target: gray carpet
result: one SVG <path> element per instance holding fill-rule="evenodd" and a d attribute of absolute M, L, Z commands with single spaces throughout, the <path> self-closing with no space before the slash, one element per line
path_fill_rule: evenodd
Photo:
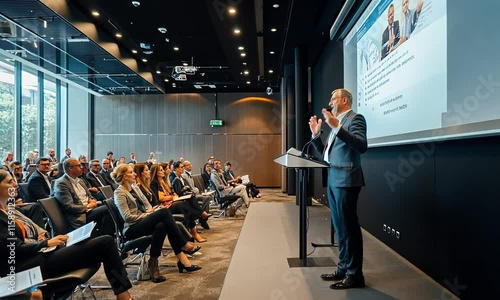
<path fill-rule="evenodd" d="M 203 269 L 196 272 L 179 274 L 177 268 L 162 268 L 161 273 L 167 278 L 167 282 L 155 284 L 150 281 L 141 281 L 129 291 L 135 299 L 202 299 L 207 300 L 218 299 L 234 249 L 240 233 L 245 217 L 238 213 L 236 217 L 209 218 L 210 229 L 201 234 L 209 241 L 200 244 L 202 255 L 190 259 L 192 263 L 200 265 Z M 295 201 L 295 198 L 282 193 L 280 189 L 261 189 L 263 197 L 251 201 L 272 202 Z M 90 281 L 93 285 L 109 285 L 103 272 L 102 268 Z M 115 299 L 111 290 L 96 290 L 96 299 Z M 162 259 L 161 263 L 174 264 L 178 261 L 172 253 Z M 129 277 L 133 280 L 135 273 L 135 269 L 128 269 Z"/>

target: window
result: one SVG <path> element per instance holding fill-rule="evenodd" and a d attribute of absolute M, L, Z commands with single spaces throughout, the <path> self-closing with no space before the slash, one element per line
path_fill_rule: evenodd
<path fill-rule="evenodd" d="M 14 73 L 14 65 L 13 61 L 8 59 L 0 53 L 0 155 L 3 157 L 6 152 L 14 151 L 15 121 L 15 87 L 14 82 L 15 78 Z"/>

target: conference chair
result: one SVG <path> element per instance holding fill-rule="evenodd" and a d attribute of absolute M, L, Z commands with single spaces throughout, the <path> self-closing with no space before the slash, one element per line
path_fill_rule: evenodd
<path fill-rule="evenodd" d="M 216 191 L 215 196 L 215 202 L 218 204 L 219 208 L 219 212 L 214 217 L 218 218 L 222 216 L 226 216 L 226 211 L 230 208 L 232 204 L 240 198 L 240 196 L 234 195 L 230 195 L 222 196 L 222 192 L 218 190 L 216 185 L 211 179 L 210 181 L 212 189 Z"/>
<path fill-rule="evenodd" d="M 136 255 L 125 263 L 124 262 L 125 267 L 131 266 L 133 265 L 137 267 L 136 281 L 149 279 L 147 273 L 146 250 L 151 244 L 152 235 L 143 236 L 132 240 L 126 240 L 124 233 L 123 235 L 124 221 L 117 207 L 116 206 L 113 198 L 104 200 L 104 202 L 112 218 L 115 225 L 116 237 L 117 246 L 122 256 L 122 258 L 127 256 L 129 251 Z"/>
<path fill-rule="evenodd" d="M 66 234 L 71 230 L 68 222 L 65 216 L 57 201 L 54 197 L 45 198 L 37 200 L 40 205 L 47 216 L 48 220 L 51 230 L 51 236 L 53 237 L 62 234 Z"/>
<path fill-rule="evenodd" d="M 27 203 L 32 202 L 32 199 L 30 199 L 28 189 L 28 183 L 22 182 L 23 183 L 18 183 L 18 185 L 21 190 L 21 193 L 23 194 L 19 195 L 23 200 L 24 203 Z"/>
<path fill-rule="evenodd" d="M 99 188 L 99 189 L 103 195 L 105 199 L 113 198 L 114 196 L 114 192 L 111 186 L 107 185 L 106 186 L 100 187 Z"/>
<path fill-rule="evenodd" d="M 47 299 L 66 299 L 70 296 L 72 300 L 75 292 L 80 291 L 82 299 L 85 299 L 85 292 L 88 288 L 94 300 L 96 298 L 92 286 L 87 283 L 93 275 L 100 269 L 101 264 L 99 263 L 93 266 L 72 271 L 56 277 L 46 279 L 42 282 L 46 285 L 40 287 L 44 295 L 44 300 L 47 296 Z"/>
<path fill-rule="evenodd" d="M 80 290 L 83 295 L 87 289 L 90 291 L 94 299 L 96 299 L 94 295 L 93 288 L 111 288 L 109 287 L 94 287 L 87 282 L 99 269 L 100 263 L 94 267 L 86 268 L 70 272 L 55 278 L 47 279 L 46 282 L 50 280 L 56 287 L 55 292 L 51 286 L 50 290 L 56 293 L 64 293 L 68 291 L 63 288 L 73 285 L 77 287 L 72 289 L 71 296 L 73 298 L 73 291 Z M 51 237 L 53 237 L 61 234 L 65 234 L 71 231 L 70 227 L 57 201 L 54 197 L 48 197 L 50 198 L 39 199 L 38 202 L 47 216 L 51 231 Z M 59 297 L 55 299 L 64 299 Z"/>

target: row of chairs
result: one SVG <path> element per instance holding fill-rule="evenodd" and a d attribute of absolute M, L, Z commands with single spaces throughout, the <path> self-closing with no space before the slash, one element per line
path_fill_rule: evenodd
<path fill-rule="evenodd" d="M 208 189 L 215 190 L 214 197 L 214 202 L 219 206 L 219 211 L 216 217 L 225 216 L 227 209 L 233 202 L 237 201 L 241 197 L 233 195 L 222 196 L 221 192 L 217 189 L 215 184 L 211 181 L 211 187 L 206 187 L 202 176 L 199 174 L 197 175 L 193 175 L 193 180 L 197 188 L 201 191 Z"/>
<path fill-rule="evenodd" d="M 131 250 L 135 256 L 127 260 L 125 267 L 133 265 L 137 267 L 136 281 L 144 279 L 146 267 L 146 250 L 150 245 L 152 236 L 148 235 L 132 240 L 126 240 L 123 232 L 124 222 L 113 200 L 113 192 L 110 186 L 102 187 L 101 191 L 108 199 L 104 201 L 113 220 L 115 227 L 116 242 L 119 250 L 123 258 Z M 54 278 L 43 280 L 50 292 L 55 294 L 57 299 L 65 299 L 69 296 L 73 297 L 73 292 L 79 289 L 84 296 L 85 290 L 89 290 L 93 298 L 96 299 L 92 288 L 87 282 L 100 268 L 100 264 L 97 265 L 73 271 Z M 58 202 L 54 197 L 37 200 L 47 216 L 51 231 L 51 236 L 69 233 L 70 227 Z M 98 287 L 101 288 L 110 288 L 108 287 Z"/>

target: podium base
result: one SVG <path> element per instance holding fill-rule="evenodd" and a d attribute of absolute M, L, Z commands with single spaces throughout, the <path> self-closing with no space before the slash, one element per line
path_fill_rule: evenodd
<path fill-rule="evenodd" d="M 315 248 L 320 247 L 338 247 L 338 244 L 336 243 L 320 244 L 312 242 L 311 241 L 311 245 Z"/>
<path fill-rule="evenodd" d="M 309 257 L 308 256 L 307 261 L 305 266 L 300 258 L 287 258 L 288 263 L 290 268 L 314 267 L 331 267 L 336 266 L 336 264 L 331 257 Z"/>

